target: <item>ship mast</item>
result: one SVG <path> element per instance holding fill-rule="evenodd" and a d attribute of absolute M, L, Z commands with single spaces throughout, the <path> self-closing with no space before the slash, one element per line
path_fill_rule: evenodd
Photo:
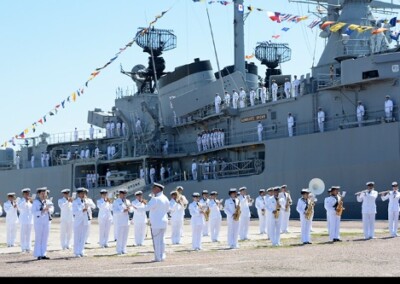
<path fill-rule="evenodd" d="M 242 73 L 243 78 L 246 78 L 245 60 L 244 39 L 244 20 L 243 16 L 244 12 L 243 0 L 234 0 L 234 63 L 235 67 L 234 70 Z"/>

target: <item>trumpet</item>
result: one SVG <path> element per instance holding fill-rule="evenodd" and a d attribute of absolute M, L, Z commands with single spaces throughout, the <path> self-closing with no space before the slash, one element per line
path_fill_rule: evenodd
<path fill-rule="evenodd" d="M 355 195 L 359 195 L 363 193 L 367 193 L 369 191 L 367 188 L 366 190 L 360 191 L 356 193 L 355 194 Z"/>

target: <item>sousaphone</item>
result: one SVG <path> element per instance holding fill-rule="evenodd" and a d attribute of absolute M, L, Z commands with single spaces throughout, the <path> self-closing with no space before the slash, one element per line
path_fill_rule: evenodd
<path fill-rule="evenodd" d="M 309 185 L 309 191 L 315 196 L 319 195 L 323 193 L 325 189 L 325 185 L 322 179 L 318 178 L 314 178 L 310 180 Z"/>

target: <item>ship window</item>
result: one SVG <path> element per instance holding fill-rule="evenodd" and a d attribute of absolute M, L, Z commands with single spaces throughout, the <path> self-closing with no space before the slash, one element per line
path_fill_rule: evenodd
<path fill-rule="evenodd" d="M 380 77 L 379 76 L 378 70 L 371 70 L 369 71 L 363 72 L 362 75 L 362 79 L 367 79 Z"/>
<path fill-rule="evenodd" d="M 271 112 L 271 119 L 274 120 L 276 119 L 276 112 L 274 111 L 275 112 Z"/>

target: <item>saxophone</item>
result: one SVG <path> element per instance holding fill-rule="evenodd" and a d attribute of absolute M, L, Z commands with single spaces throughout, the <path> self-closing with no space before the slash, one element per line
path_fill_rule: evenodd
<path fill-rule="evenodd" d="M 341 216 L 343 212 L 345 209 L 343 205 L 343 197 L 339 194 L 338 193 L 338 197 L 340 197 L 340 201 L 338 201 L 338 204 L 336 208 L 336 214 L 337 216 Z"/>
<path fill-rule="evenodd" d="M 308 220 L 310 220 L 314 213 L 314 210 L 315 202 L 314 202 L 309 199 L 307 201 L 307 210 L 306 208 L 304 215 L 305 213 L 305 218 Z"/>
<path fill-rule="evenodd" d="M 290 208 L 291 204 L 292 206 L 292 201 L 289 194 L 286 195 L 288 195 L 286 199 L 286 204 L 285 211 L 288 212 L 289 212 Z"/>
<path fill-rule="evenodd" d="M 276 202 L 276 208 L 274 212 L 274 218 L 277 219 L 279 218 L 279 215 L 281 206 L 279 202 L 279 199 L 277 199 Z"/>
<path fill-rule="evenodd" d="M 239 219 L 241 214 L 240 201 L 236 206 L 235 211 L 232 216 L 234 221 L 239 221 Z M 236 198 L 235 200 L 235 205 L 236 203 Z"/>
<path fill-rule="evenodd" d="M 208 205 L 204 211 L 204 215 L 206 223 L 207 222 L 209 221 L 210 211 L 210 207 L 209 209 Z"/>

